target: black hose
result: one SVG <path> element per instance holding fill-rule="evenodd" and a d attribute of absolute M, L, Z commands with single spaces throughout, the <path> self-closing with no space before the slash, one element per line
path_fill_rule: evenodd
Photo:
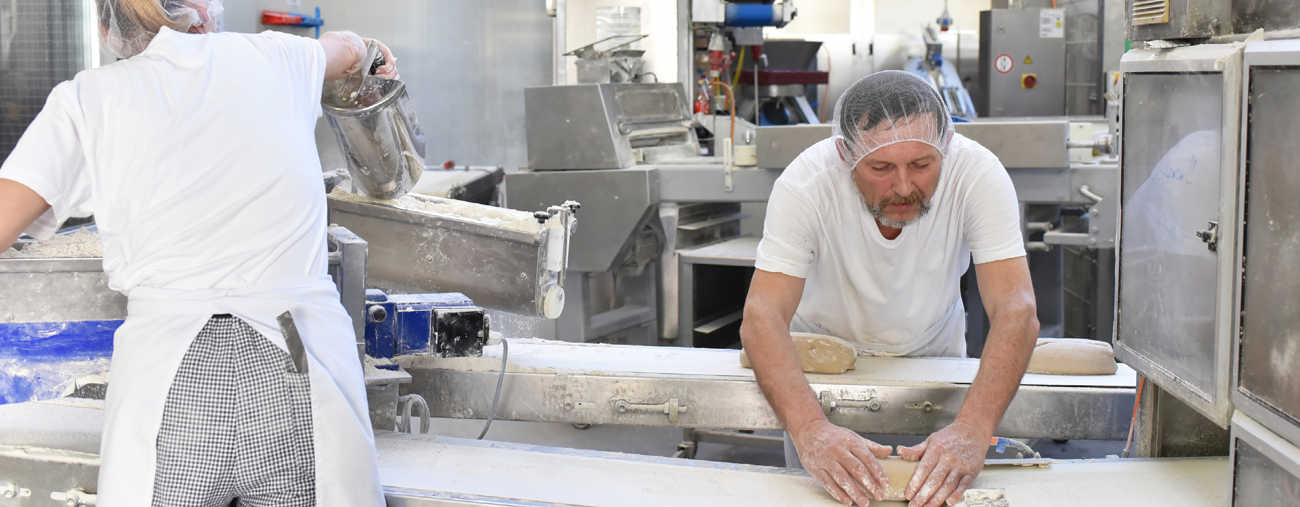
<path fill-rule="evenodd" d="M 501 370 L 496 389 L 489 416 L 483 429 L 477 439 L 482 440 L 487 433 L 495 417 L 506 371 L 508 352 L 508 346 L 506 341 L 503 337 L 502 342 L 502 357 Z"/>

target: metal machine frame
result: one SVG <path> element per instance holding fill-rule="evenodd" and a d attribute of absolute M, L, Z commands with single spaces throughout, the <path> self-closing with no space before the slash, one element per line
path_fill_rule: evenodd
<path fill-rule="evenodd" d="M 1237 230 L 1231 227 L 1219 228 L 1217 234 L 1218 251 L 1216 275 L 1216 313 L 1214 321 L 1213 391 L 1205 394 L 1123 337 L 1122 297 L 1124 293 L 1123 260 L 1123 225 L 1122 220 L 1117 229 L 1115 333 L 1114 342 L 1116 356 L 1220 426 L 1227 428 L 1231 412 L 1228 381 L 1235 321 L 1233 314 L 1234 288 L 1234 260 L 1237 256 Z M 1220 199 L 1217 215 L 1218 223 L 1228 224 L 1237 222 L 1238 205 L 1233 197 L 1237 183 L 1238 148 L 1241 96 L 1241 47 L 1234 45 L 1203 45 L 1166 50 L 1134 50 L 1125 55 L 1121 63 L 1125 78 L 1126 102 L 1133 92 L 1127 81 L 1133 73 L 1196 73 L 1219 74 L 1223 80 L 1222 125 L 1220 159 L 1220 195 L 1229 197 Z M 1125 159 L 1125 142 L 1120 142 L 1121 166 Z M 1120 177 L 1121 211 L 1123 206 L 1124 180 Z M 1125 103 L 1120 104 L 1120 118 L 1126 118 Z M 1128 126 L 1122 126 L 1121 132 L 1127 131 Z"/>
<path fill-rule="evenodd" d="M 1242 468 L 1239 462 L 1242 443 L 1246 444 L 1253 450 L 1258 452 L 1268 461 L 1280 468 L 1280 472 L 1284 473 L 1295 479 L 1297 484 L 1300 484 L 1300 448 L 1270 430 L 1241 411 L 1236 411 L 1231 420 L 1231 429 L 1232 443 L 1230 453 L 1230 462 L 1234 468 L 1231 478 L 1232 505 L 1248 505 L 1238 503 L 1240 494 L 1242 487 L 1240 472 Z M 1267 488 L 1255 488 L 1251 493 L 1258 493 Z"/>
<path fill-rule="evenodd" d="M 1232 279 L 1236 280 L 1233 312 L 1232 347 L 1231 400 L 1237 409 L 1253 420 L 1293 443 L 1300 443 L 1300 422 L 1276 409 L 1271 407 L 1261 400 L 1243 392 L 1240 379 L 1242 338 L 1247 331 L 1243 319 L 1244 312 L 1245 270 L 1245 241 L 1247 229 L 1246 212 L 1250 194 L 1247 179 L 1250 168 L 1251 110 L 1252 67 L 1285 67 L 1300 74 L 1300 40 L 1256 42 L 1245 50 L 1243 65 L 1241 93 L 1241 121 L 1239 165 L 1239 179 L 1237 198 L 1237 214 L 1244 218 L 1235 222 L 1237 231 L 1235 242 L 1236 260 Z M 1292 456 L 1293 473 L 1300 477 L 1300 457 Z M 1233 424 L 1235 433 L 1238 419 L 1234 417 Z"/>

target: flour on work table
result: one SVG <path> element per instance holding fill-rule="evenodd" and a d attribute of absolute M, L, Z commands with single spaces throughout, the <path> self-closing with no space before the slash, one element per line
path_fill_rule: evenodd
<path fill-rule="evenodd" d="M 534 217 L 532 213 L 484 205 L 470 202 L 413 194 L 409 194 L 394 200 L 382 200 L 347 192 L 340 189 L 336 189 L 330 194 L 330 198 L 353 202 L 373 204 L 462 219 L 526 233 L 536 233 L 541 231 L 543 226 Z"/>
<path fill-rule="evenodd" d="M 103 256 L 103 249 L 98 233 L 92 233 L 83 228 L 72 234 L 56 236 L 48 240 L 26 244 L 21 250 L 10 248 L 0 254 L 0 259 L 30 259 L 53 258 L 99 258 Z"/>

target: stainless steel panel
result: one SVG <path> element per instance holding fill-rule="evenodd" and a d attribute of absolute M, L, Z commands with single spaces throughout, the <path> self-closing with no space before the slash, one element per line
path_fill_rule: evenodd
<path fill-rule="evenodd" d="M 1123 138 L 1121 144 L 1121 211 L 1115 340 L 1117 356 L 1221 427 L 1227 427 L 1231 406 L 1229 398 L 1232 335 L 1235 331 L 1233 261 L 1237 247 L 1235 226 L 1211 227 L 1211 223 L 1234 224 L 1237 216 L 1237 162 L 1240 114 L 1241 48 L 1228 46 L 1195 46 L 1171 50 L 1131 52 L 1122 62 L 1125 94 L 1121 109 Z M 1191 70 L 1209 68 L 1223 71 L 1206 72 Z"/>
<path fill-rule="evenodd" d="M 1065 103 L 1065 38 L 1040 38 L 1040 9 L 995 9 L 980 12 L 980 85 L 977 89 L 977 104 L 981 117 L 1057 116 L 1066 114 Z M 1008 55 L 1011 59 L 1011 69 L 1005 73 L 996 70 L 995 65 L 999 55 Z M 1022 77 L 1033 74 L 1037 82 L 1033 88 L 1022 87 Z"/>
<path fill-rule="evenodd" d="M 756 128 L 757 163 L 759 168 L 784 170 L 799 154 L 817 142 L 830 138 L 832 126 L 828 124 L 813 125 L 764 126 Z"/>
<path fill-rule="evenodd" d="M 430 166 L 449 160 L 472 165 L 499 165 L 509 168 L 525 166 L 527 159 L 524 114 L 524 87 L 550 84 L 553 75 L 552 36 L 553 18 L 548 15 L 543 1 L 517 0 L 432 2 L 424 0 L 395 0 L 379 2 L 348 0 L 319 0 L 296 7 L 283 0 L 227 1 L 223 26 L 224 31 L 256 33 L 266 30 L 280 30 L 311 38 L 313 29 L 263 25 L 258 22 L 262 10 L 305 12 L 318 5 L 327 21 L 326 30 L 348 30 L 383 41 L 392 49 L 418 115 L 423 120 Z M 325 170 L 346 167 L 328 122 L 320 120 L 315 134 Z"/>
<path fill-rule="evenodd" d="M 1233 415 L 1231 427 L 1233 440 L 1232 452 L 1233 476 L 1233 506 L 1291 506 L 1300 505 L 1300 447 L 1273 433 L 1259 423 L 1241 412 Z"/>
<path fill-rule="evenodd" d="M 1148 0 L 1127 2 L 1126 22 L 1128 40 L 1143 41 L 1166 39 L 1202 38 L 1231 33 L 1233 28 L 1232 17 L 1232 0 Z M 1145 4 L 1154 9 L 1162 9 L 1167 12 L 1167 22 L 1153 22 L 1146 24 L 1135 23 L 1134 5 Z"/>
<path fill-rule="evenodd" d="M 1215 337 L 1217 256 L 1194 234 L 1218 218 L 1223 80 L 1219 74 L 1152 74 L 1127 75 L 1124 124 L 1123 183 L 1118 339 L 1184 381 L 1208 400 L 1215 389 Z"/>
<path fill-rule="evenodd" d="M 726 187 L 726 172 L 720 162 L 716 164 L 662 165 L 648 166 L 657 169 L 660 192 L 660 200 L 685 203 L 698 202 L 732 203 L 741 202 L 765 202 L 770 196 L 775 182 L 780 176 L 782 171 L 778 169 L 764 169 L 748 167 L 734 167 L 731 172 L 732 188 L 729 192 Z"/>
<path fill-rule="evenodd" d="M 506 420 L 683 427 L 692 428 L 779 429 L 783 428 L 755 382 L 728 377 L 666 375 L 610 376 L 575 374 L 506 373 L 505 380 L 496 418 Z M 1133 388 L 1108 388 L 1021 386 L 996 431 L 996 435 L 1022 438 L 1089 439 L 1115 440 L 1126 438 L 1134 397 Z M 937 383 L 867 386 L 813 383 L 812 390 L 840 401 L 828 414 L 832 423 L 859 431 L 926 436 L 954 421 L 969 385 Z M 487 418 L 499 372 L 472 372 L 414 367 L 406 369 L 415 380 L 402 388 L 404 393 L 417 393 L 427 399 L 435 417 Z M 688 408 L 673 419 L 661 412 L 618 411 L 618 400 L 636 404 L 660 404 L 673 401 Z M 852 400 L 879 401 L 878 409 L 849 407 Z M 930 401 L 931 411 L 907 406 L 922 406 Z"/>
<path fill-rule="evenodd" d="M 615 104 L 612 87 L 596 85 L 578 85 L 574 86 L 550 86 L 527 88 L 525 92 L 525 115 L 527 123 L 528 167 L 532 169 L 609 169 L 630 167 L 636 163 L 629 144 L 619 142 L 620 136 L 616 122 L 619 112 L 609 110 Z"/>
<path fill-rule="evenodd" d="M 1300 121 L 1293 117 L 1300 108 L 1292 96 L 1300 80 L 1300 43 L 1287 41 L 1282 43 L 1264 43 L 1257 54 L 1248 53 L 1243 120 L 1247 121 L 1242 138 L 1244 221 L 1242 225 L 1241 276 L 1241 326 L 1234 363 L 1235 391 L 1233 398 L 1238 408 L 1273 431 L 1300 442 L 1300 349 L 1300 338 L 1293 334 L 1298 319 L 1291 304 L 1300 294 L 1294 283 L 1296 264 L 1300 259 L 1300 231 L 1296 223 L 1300 209 L 1295 200 L 1295 189 L 1300 188 L 1294 165 L 1300 150 L 1293 138 Z"/>
<path fill-rule="evenodd" d="M 14 323 L 110 320 L 125 319 L 127 299 L 124 295 L 108 288 L 108 277 L 102 270 L 102 259 L 10 259 L 0 260 L 0 300 L 0 321 Z"/>
<path fill-rule="evenodd" d="M 1038 121 L 1032 120 L 977 121 L 958 123 L 954 125 L 956 132 L 977 142 L 994 153 L 1007 169 L 1069 169 L 1069 157 L 1067 147 L 1069 135 L 1069 121 L 1061 120 Z"/>
<path fill-rule="evenodd" d="M 562 285 L 563 272 L 548 270 L 548 247 L 553 235 L 565 229 L 546 227 L 535 233 L 517 231 L 470 220 L 410 211 L 383 205 L 342 200 L 330 197 L 330 222 L 347 228 L 367 241 L 369 247 L 367 279 L 369 286 L 399 293 L 458 292 L 466 294 L 479 306 L 528 315 L 544 315 L 548 291 L 559 290 Z M 559 215 L 550 220 L 564 220 Z"/>
<path fill-rule="evenodd" d="M 693 131 L 688 126 L 687 102 L 681 85 L 676 83 L 623 83 L 536 87 L 525 90 L 529 170 L 582 170 L 628 168 L 640 161 L 650 162 L 658 158 L 679 158 L 696 156 L 699 147 Z"/>
<path fill-rule="evenodd" d="M 522 172 L 507 174 L 505 181 L 505 206 L 515 209 L 544 209 L 551 204 L 572 200 L 582 203 L 581 222 L 572 236 L 568 268 L 573 271 L 588 272 L 601 272 L 616 268 L 615 262 L 633 234 L 655 211 L 660 200 L 657 170 L 636 167 L 631 169 L 591 171 L 560 171 Z"/>

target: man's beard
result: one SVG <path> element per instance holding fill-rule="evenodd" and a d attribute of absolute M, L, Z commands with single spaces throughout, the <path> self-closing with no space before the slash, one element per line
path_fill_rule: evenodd
<path fill-rule="evenodd" d="M 885 198 L 873 205 L 863 195 L 863 201 L 873 217 L 884 226 L 901 229 L 918 221 L 928 213 L 932 205 L 919 190 L 907 196 L 894 196 Z M 894 205 L 909 205 L 912 204 L 919 204 L 919 212 L 912 218 L 902 221 L 898 221 L 888 218 L 885 214 L 888 207 Z"/>

